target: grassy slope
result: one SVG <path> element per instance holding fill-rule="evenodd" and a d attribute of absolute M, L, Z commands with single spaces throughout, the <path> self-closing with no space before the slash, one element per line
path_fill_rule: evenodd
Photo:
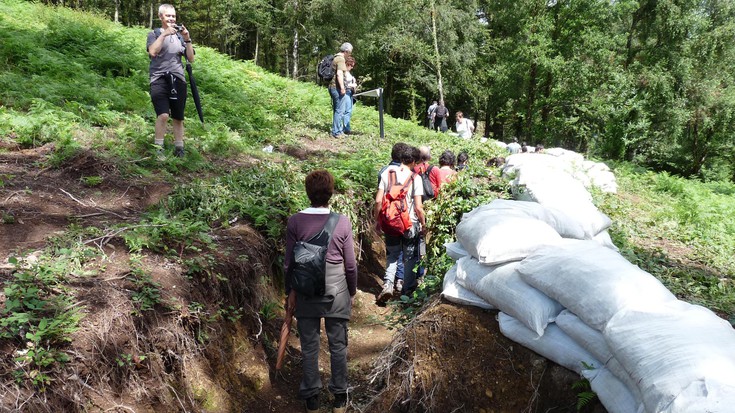
<path fill-rule="evenodd" d="M 348 141 L 329 141 L 330 102 L 325 90 L 315 85 L 294 82 L 263 71 L 249 62 L 234 61 L 207 48 L 198 47 L 194 69 L 204 105 L 206 126 L 197 123 L 193 104 L 187 105 L 187 144 L 190 151 L 185 163 L 172 158 L 160 164 L 150 157 L 154 115 L 147 94 L 147 57 L 143 48 L 147 29 L 122 27 L 95 16 L 13 0 L 0 2 L 0 142 L 30 147 L 54 141 L 56 148 L 48 163 L 59 166 L 82 148 L 90 148 L 130 176 L 159 177 L 186 183 L 175 191 L 166 207 L 146 218 L 154 221 L 159 218 L 211 224 L 239 215 L 251 220 L 276 243 L 279 238 L 283 219 L 305 202 L 299 186 L 304 174 L 317 166 L 325 166 L 337 175 L 340 193 L 335 202 L 338 209 L 353 216 L 357 230 L 366 227 L 376 168 L 387 159 L 392 142 L 401 141 L 470 152 L 476 176 L 484 175 L 483 160 L 495 154 L 492 149 L 477 142 L 467 143 L 429 132 L 407 121 L 386 118 L 386 140 L 378 138 L 378 116 L 369 97 L 355 109 L 354 128 L 365 133 Z M 628 258 L 661 279 L 680 296 L 701 303 L 731 317 L 735 312 L 732 280 L 735 270 L 732 257 L 735 250 L 732 194 L 735 190 L 731 184 L 703 184 L 642 171 L 622 164 L 615 169 L 620 183 L 620 195 L 596 195 L 602 209 L 614 219 L 613 238 Z M 127 239 L 132 249 L 148 246 L 154 239 L 187 235 L 137 233 Z M 258 164 L 256 182 L 232 168 L 245 158 L 268 161 Z M 269 155 L 260 150 L 269 143 L 279 148 L 309 148 L 303 161 L 280 151 Z M 449 206 L 453 217 L 479 200 L 470 196 L 475 199 Z M 274 203 L 269 202 L 285 188 L 288 196 Z M 236 203 L 224 201 L 250 194 L 251 199 Z"/>

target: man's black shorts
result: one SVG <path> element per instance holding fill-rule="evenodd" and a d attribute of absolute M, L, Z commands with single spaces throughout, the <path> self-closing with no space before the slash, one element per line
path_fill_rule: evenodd
<path fill-rule="evenodd" d="M 184 120 L 184 112 L 187 95 L 187 86 L 186 82 L 173 76 L 174 81 L 172 86 L 171 76 L 167 75 L 156 80 L 150 84 L 150 96 L 157 116 L 166 113 L 170 113 L 171 118 L 178 120 Z M 176 89 L 176 94 L 172 93 L 172 89 Z"/>

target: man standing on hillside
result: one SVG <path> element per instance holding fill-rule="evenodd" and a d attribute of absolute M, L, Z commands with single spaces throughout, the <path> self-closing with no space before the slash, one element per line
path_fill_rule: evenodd
<path fill-rule="evenodd" d="M 345 71 L 347 73 L 346 58 L 352 55 L 353 46 L 349 43 L 343 43 L 340 47 L 340 51 L 334 56 L 332 64 L 332 70 L 335 75 L 330 82 L 328 88 L 332 100 L 333 112 L 333 123 L 331 133 L 332 137 L 338 138 L 344 136 L 345 126 L 345 115 L 347 99 L 351 99 L 351 96 L 347 96 L 346 92 L 345 77 Z"/>
<path fill-rule="evenodd" d="M 184 157 L 184 112 L 187 95 L 187 86 L 181 57 L 184 56 L 192 63 L 195 55 L 189 31 L 183 26 L 176 25 L 176 12 L 173 6 L 169 4 L 161 4 L 158 14 L 163 26 L 150 32 L 147 37 L 147 49 L 150 59 L 149 71 L 150 81 L 150 96 L 157 116 L 155 124 L 155 142 L 159 156 L 163 156 L 163 147 L 168 119 L 172 117 L 175 150 L 173 154 L 177 157 Z"/>

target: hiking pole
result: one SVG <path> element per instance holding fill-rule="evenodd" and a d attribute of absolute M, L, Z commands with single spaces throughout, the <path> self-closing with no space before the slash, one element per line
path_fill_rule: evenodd
<path fill-rule="evenodd" d="M 276 370 L 281 370 L 285 356 L 286 348 L 292 325 L 293 318 L 294 314 L 295 305 L 291 306 L 288 306 L 284 320 L 281 329 L 278 351 L 277 353 Z"/>

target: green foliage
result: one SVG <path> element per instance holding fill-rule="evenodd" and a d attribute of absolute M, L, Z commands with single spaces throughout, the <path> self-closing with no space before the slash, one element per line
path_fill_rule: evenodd
<path fill-rule="evenodd" d="M 74 298 L 69 294 L 65 285 L 67 278 L 73 275 L 81 276 L 86 273 L 83 268 L 85 263 L 95 255 L 93 251 L 80 244 L 72 243 L 62 238 L 51 239 L 51 247 L 47 253 L 32 261 L 11 258 L 10 262 L 16 266 L 17 270 L 11 279 L 3 283 L 5 299 L 4 306 L 0 307 L 0 341 L 11 341 L 22 347 L 15 352 L 18 368 L 15 375 L 17 382 L 27 382 L 42 390 L 52 381 L 51 372 L 55 365 L 67 362 L 69 357 L 64 353 L 63 348 L 71 339 L 71 334 L 75 332 L 82 317 L 82 307 L 75 303 Z M 70 232 L 78 234 L 84 230 L 72 228 Z"/>
<path fill-rule="evenodd" d="M 260 316 L 267 321 L 274 320 L 278 315 L 278 310 L 281 306 L 281 304 L 277 302 L 273 301 L 264 302 L 259 312 Z"/>
<path fill-rule="evenodd" d="M 98 176 L 94 175 L 96 176 L 84 176 L 80 178 L 81 183 L 85 186 L 88 187 L 93 187 L 98 186 L 102 183 L 104 179 L 102 177 Z"/>
<path fill-rule="evenodd" d="M 443 275 L 451 266 L 451 260 L 446 256 L 444 244 L 455 241 L 455 230 L 463 214 L 468 212 L 480 205 L 486 204 L 494 199 L 505 197 L 508 193 L 507 183 L 494 176 L 498 169 L 492 168 L 484 168 L 478 165 L 481 161 L 470 161 L 470 168 L 466 171 L 456 174 L 458 178 L 442 186 L 438 198 L 425 202 L 424 207 L 427 218 L 427 231 L 430 235 L 427 244 L 427 253 L 426 266 L 429 274 L 434 274 L 443 279 Z"/>
<path fill-rule="evenodd" d="M 585 407 L 590 405 L 597 397 L 596 393 L 591 390 L 591 385 L 587 379 L 580 379 L 572 384 L 572 389 L 578 392 L 577 395 L 577 400 L 576 409 L 578 413 Z"/>
<path fill-rule="evenodd" d="M 148 358 L 144 355 L 139 355 L 135 356 L 131 354 L 126 353 L 122 353 L 117 356 L 115 360 L 118 366 L 122 368 L 129 368 L 134 367 L 136 363 L 140 363 Z"/>
<path fill-rule="evenodd" d="M 620 164 L 614 168 L 621 195 L 604 195 L 597 199 L 601 210 L 610 216 L 613 222 L 610 232 L 613 240 L 626 258 L 658 278 L 680 298 L 706 306 L 731 318 L 735 315 L 735 264 L 731 258 L 735 252 L 735 241 L 730 234 L 735 233 L 735 206 L 731 200 L 732 184 L 704 183 L 640 170 L 627 164 Z M 668 250 L 677 252 L 677 256 L 666 256 L 663 246 Z"/>
<path fill-rule="evenodd" d="M 154 310 L 157 306 L 163 303 L 161 297 L 161 288 L 160 284 L 154 281 L 150 274 L 146 273 L 143 268 L 140 261 L 141 257 L 136 255 L 131 255 L 130 260 L 131 270 L 127 277 L 132 283 L 134 287 L 131 298 L 135 309 L 132 314 L 136 316 L 141 316 L 145 312 Z"/>

